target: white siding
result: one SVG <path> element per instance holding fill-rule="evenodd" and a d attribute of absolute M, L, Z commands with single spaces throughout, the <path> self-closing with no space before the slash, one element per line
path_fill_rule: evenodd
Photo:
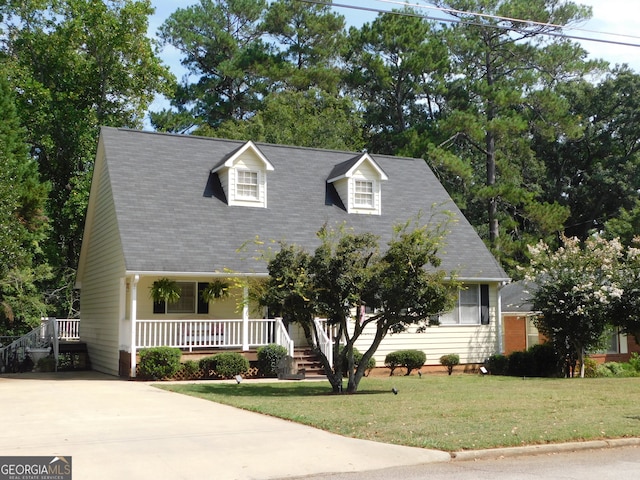
<path fill-rule="evenodd" d="M 97 161 L 96 166 L 97 171 L 94 175 L 94 183 L 92 187 L 90 208 L 93 209 L 88 218 L 85 235 L 85 261 L 81 283 L 81 340 L 87 343 L 90 358 L 93 369 L 118 376 L 119 345 L 119 324 L 124 313 L 120 296 L 122 291 L 122 280 L 125 270 L 124 262 L 107 168 L 105 161 Z"/>
<path fill-rule="evenodd" d="M 489 311 L 490 316 L 489 325 L 456 325 L 440 326 L 427 328 L 424 333 L 416 333 L 416 328 L 411 328 L 406 332 L 398 334 L 390 334 L 385 337 L 374 355 L 377 367 L 383 367 L 385 358 L 388 353 L 398 350 L 409 349 L 423 350 L 427 356 L 426 365 L 439 365 L 439 360 L 442 355 L 449 354 L 459 354 L 461 364 L 483 363 L 490 355 L 497 353 L 498 347 L 498 331 L 496 314 L 497 292 L 495 285 L 491 285 L 489 290 L 490 294 Z M 355 343 L 356 348 L 362 353 L 368 349 L 374 337 L 376 326 L 370 325 Z"/>
<path fill-rule="evenodd" d="M 261 207 L 266 208 L 267 204 L 267 176 L 264 164 L 255 152 L 249 149 L 240 156 L 234 165 L 234 167 L 229 169 L 227 183 L 225 191 L 230 205 L 253 207 Z M 258 189 L 259 197 L 257 202 L 236 197 L 236 172 L 239 170 L 246 170 L 258 172 Z"/>
<path fill-rule="evenodd" d="M 337 192 L 346 208 L 348 213 L 355 214 L 381 215 L 381 186 L 380 177 L 378 173 L 369 162 L 362 162 L 350 177 L 337 180 L 333 182 Z M 357 207 L 355 201 L 355 182 L 359 180 L 371 181 L 373 185 L 373 199 L 374 203 L 373 208 Z"/>
<path fill-rule="evenodd" d="M 442 355 L 455 353 L 459 355 L 461 364 L 482 363 L 488 357 L 497 351 L 497 339 L 495 321 L 488 325 L 466 326 L 442 326 L 429 328 L 423 333 L 415 333 L 415 328 L 403 333 L 387 335 L 374 355 L 377 367 L 383 367 L 385 358 L 388 353 L 398 350 L 413 349 L 424 351 L 427 357 L 426 364 L 431 365 L 439 365 L 439 359 Z M 361 353 L 366 351 L 371 344 L 376 329 L 372 327 L 362 334 L 355 345 Z"/>

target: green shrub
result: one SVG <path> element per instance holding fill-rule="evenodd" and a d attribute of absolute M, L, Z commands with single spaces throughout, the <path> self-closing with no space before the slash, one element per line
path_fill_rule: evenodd
<path fill-rule="evenodd" d="M 353 347 L 354 368 L 358 368 L 364 355 L 360 352 L 357 348 Z M 372 356 L 367 363 L 366 371 L 368 372 L 376 366 L 376 361 Z M 339 354 L 342 356 L 344 349 L 342 345 L 339 350 Z M 345 375 L 348 374 L 345 370 Z"/>
<path fill-rule="evenodd" d="M 195 378 L 200 370 L 199 363 L 192 360 L 187 360 L 185 363 L 181 364 L 181 369 L 185 378 Z"/>
<path fill-rule="evenodd" d="M 545 343 L 531 346 L 528 351 L 531 357 L 530 359 L 533 363 L 532 372 L 532 376 L 543 377 L 557 377 L 562 375 L 562 367 L 559 356 L 556 352 L 551 343 Z"/>
<path fill-rule="evenodd" d="M 394 370 L 399 366 L 404 366 L 407 370 L 406 376 L 409 376 L 412 370 L 421 368 L 426 361 L 426 355 L 423 351 L 417 350 L 399 350 L 401 351 L 390 352 L 385 358 L 385 364 L 390 370 L 390 376 L 393 375 Z"/>
<path fill-rule="evenodd" d="M 242 354 L 235 352 L 224 352 L 212 356 L 206 357 L 200 360 L 200 368 L 204 371 L 206 376 L 210 376 L 212 371 L 217 376 L 223 378 L 232 378 L 238 375 L 246 374 L 249 370 L 249 362 Z"/>
<path fill-rule="evenodd" d="M 599 377 L 614 377 L 612 370 L 607 367 L 606 364 L 598 364 L 596 367 L 596 376 Z"/>
<path fill-rule="evenodd" d="M 608 370 L 611 372 L 611 376 L 620 377 L 636 377 L 640 375 L 635 369 L 633 365 L 629 363 L 607 362 L 602 365 L 603 368 Z"/>
<path fill-rule="evenodd" d="M 492 375 L 507 375 L 509 360 L 507 356 L 500 354 L 494 354 L 488 358 L 487 363 L 487 368 Z"/>
<path fill-rule="evenodd" d="M 603 367 L 611 372 L 611 376 L 624 376 L 624 368 L 621 363 L 615 362 L 607 362 L 602 365 Z"/>
<path fill-rule="evenodd" d="M 529 377 L 534 375 L 533 355 L 528 351 L 514 351 L 508 357 L 508 364 L 507 375 L 512 376 Z"/>
<path fill-rule="evenodd" d="M 199 360 L 199 367 L 204 373 L 205 377 L 211 377 L 215 375 L 215 370 L 216 358 L 215 360 L 216 355 L 212 355 L 210 356 L 204 357 Z"/>
<path fill-rule="evenodd" d="M 452 374 L 454 367 L 460 363 L 460 359 L 458 354 L 448 354 L 440 357 L 440 364 L 447 368 L 448 376 Z"/>
<path fill-rule="evenodd" d="M 177 372 L 180 367 L 181 350 L 177 348 L 167 347 L 154 347 L 152 348 L 144 349 L 140 351 L 140 357 L 139 372 L 143 377 L 158 380 L 171 377 Z"/>
<path fill-rule="evenodd" d="M 51 372 L 55 371 L 56 365 L 56 361 L 54 355 L 50 355 L 39 359 L 37 363 L 37 367 L 38 371 L 43 372 Z"/>
<path fill-rule="evenodd" d="M 585 359 L 585 377 L 588 378 L 594 378 L 598 376 L 598 365 L 596 361 L 591 358 L 587 357 Z"/>
<path fill-rule="evenodd" d="M 637 352 L 633 352 L 630 357 L 629 362 L 628 362 L 631 368 L 637 372 L 640 373 L 640 357 Z"/>
<path fill-rule="evenodd" d="M 286 357 L 288 353 L 286 347 L 276 344 L 271 344 L 258 348 L 257 353 L 258 367 L 259 375 L 267 377 L 276 377 L 278 372 L 278 365 L 281 360 Z"/>

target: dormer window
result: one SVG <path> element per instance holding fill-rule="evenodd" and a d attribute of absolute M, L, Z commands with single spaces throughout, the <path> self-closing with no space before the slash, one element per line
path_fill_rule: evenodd
<path fill-rule="evenodd" d="M 359 214 L 369 214 L 380 215 L 382 211 L 382 198 L 381 183 L 389 178 L 385 173 L 369 155 L 366 153 L 335 166 L 327 181 L 334 186 L 348 213 Z"/>
<path fill-rule="evenodd" d="M 217 174 L 226 197 L 228 205 L 233 206 L 260 207 L 267 208 L 267 172 L 275 170 L 271 164 L 253 142 L 248 142 L 240 148 L 230 154 L 211 170 L 212 174 Z"/>
<path fill-rule="evenodd" d="M 258 171 L 238 170 L 237 172 L 236 189 L 237 197 L 252 200 L 259 200 L 259 196 Z"/>
<path fill-rule="evenodd" d="M 355 188 L 355 195 L 354 202 L 357 207 L 374 208 L 374 201 L 373 182 L 365 180 L 355 180 L 354 184 Z"/>

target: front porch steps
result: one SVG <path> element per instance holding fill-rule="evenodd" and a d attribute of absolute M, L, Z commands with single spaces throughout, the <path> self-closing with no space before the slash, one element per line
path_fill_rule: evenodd
<path fill-rule="evenodd" d="M 297 366 L 298 370 L 304 369 L 305 375 L 306 377 L 313 376 L 325 376 L 324 368 L 317 354 L 309 347 L 296 347 L 294 350 L 294 360 Z"/>

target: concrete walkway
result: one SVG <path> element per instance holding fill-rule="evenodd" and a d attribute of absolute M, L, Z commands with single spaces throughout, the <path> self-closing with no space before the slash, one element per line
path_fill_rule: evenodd
<path fill-rule="evenodd" d="M 0 455 L 72 456 L 73 478 L 98 480 L 195 479 L 264 479 L 292 477 L 322 473 L 367 471 L 397 466 L 451 461 L 448 453 L 347 438 L 290 422 L 237 409 L 200 399 L 160 390 L 147 383 L 125 381 L 93 372 L 72 372 L 53 374 L 21 374 L 0 376 L 0 401 L 3 433 L 0 437 Z"/>

